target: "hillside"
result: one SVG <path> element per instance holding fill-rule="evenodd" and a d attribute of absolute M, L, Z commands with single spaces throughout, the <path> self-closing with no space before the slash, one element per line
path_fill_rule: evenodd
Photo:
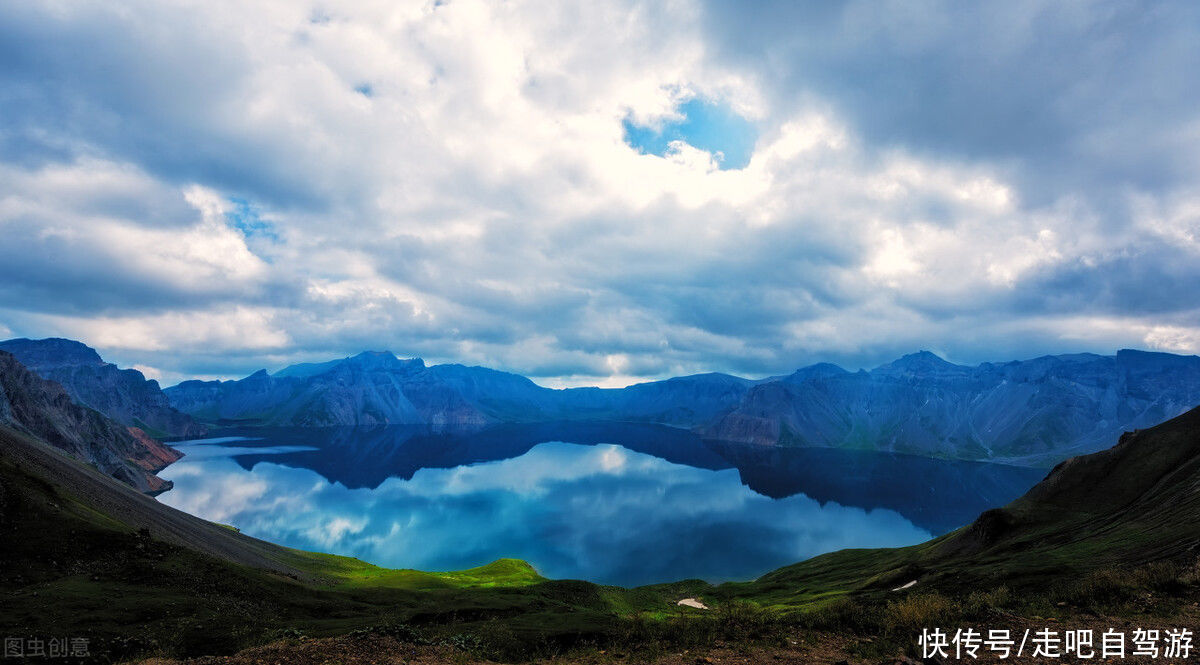
<path fill-rule="evenodd" d="M 71 458 L 31 436 L 0 425 L 0 542 L 0 578 L 4 599 L 0 627 L 4 634 L 25 634 L 35 628 L 48 634 L 80 636 L 91 640 L 93 653 L 112 658 L 165 651 L 177 655 L 227 653 L 297 629 L 317 636 L 415 621 L 437 631 L 465 620 L 475 622 L 504 617 L 515 631 L 569 640 L 612 627 L 618 608 L 646 602 L 665 609 L 670 604 L 664 595 L 646 592 L 630 596 L 583 582 L 548 582 L 522 561 L 503 560 L 472 570 L 437 573 L 379 568 L 354 559 L 282 548 L 172 509 Z"/>
<path fill-rule="evenodd" d="M 147 379 L 140 371 L 120 368 L 103 360 L 95 350 L 77 341 L 57 338 L 39 340 L 19 339 L 0 341 L 0 349 L 14 355 L 23 365 L 43 378 L 58 382 L 76 403 L 95 410 L 123 425 L 139 428 L 151 437 L 184 438 L 202 436 L 206 430 L 189 416 L 172 408 L 156 381 Z"/>
<path fill-rule="evenodd" d="M 121 426 L 95 410 L 76 404 L 58 383 L 40 377 L 28 370 L 11 354 L 0 350 L 0 423 L 35 436 L 80 460 L 93 465 L 102 472 L 146 493 L 155 494 L 171 488 L 172 484 L 159 478 L 153 474 L 182 456 L 179 452 L 156 441 L 137 428 Z"/>
<path fill-rule="evenodd" d="M 727 586 L 729 597 L 745 597 L 786 606 L 801 605 L 823 595 L 854 593 L 886 596 L 894 588 L 916 580 L 915 591 L 937 590 L 952 593 L 971 588 L 985 589 L 1000 586 L 1036 591 L 1110 568 L 1129 570 L 1149 564 L 1168 562 L 1189 570 L 1200 556 L 1200 411 L 1200 407 L 1154 427 L 1126 434 L 1110 449 L 1062 462 L 1024 496 L 1004 507 L 987 511 L 970 525 L 935 540 L 908 548 L 835 552 L 769 573 L 753 583 Z"/>

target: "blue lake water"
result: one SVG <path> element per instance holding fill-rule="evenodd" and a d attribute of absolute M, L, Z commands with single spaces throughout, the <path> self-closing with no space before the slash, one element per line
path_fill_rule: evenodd
<path fill-rule="evenodd" d="M 206 519 L 236 526 L 250 535 L 292 547 L 354 556 L 382 566 L 439 570 L 471 568 L 505 556 L 525 559 L 547 577 L 583 579 L 627 586 L 692 578 L 716 581 L 751 579 L 774 568 L 838 549 L 915 544 L 968 522 L 985 509 L 1009 502 L 1045 476 L 1043 470 L 856 451 L 781 449 L 716 444 L 675 429 L 645 425 L 588 423 L 497 427 L 475 432 L 450 432 L 411 427 L 253 430 L 176 444 L 187 456 L 158 474 L 176 484 L 158 500 Z"/>

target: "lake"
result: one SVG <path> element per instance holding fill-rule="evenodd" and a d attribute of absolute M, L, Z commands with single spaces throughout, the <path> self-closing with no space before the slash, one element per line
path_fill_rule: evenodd
<path fill-rule="evenodd" d="M 751 579 L 775 568 L 838 549 L 911 545 L 967 524 L 982 511 L 1011 501 L 1045 476 L 1045 470 L 862 451 L 769 448 L 704 441 L 689 432 L 662 426 L 602 423 L 502 425 L 469 432 L 410 427 L 232 430 L 216 438 L 175 443 L 187 456 L 158 474 L 176 484 L 158 500 L 197 516 L 237 527 L 247 534 L 287 546 L 353 556 L 385 567 L 448 570 L 474 567 L 505 556 L 527 560 L 543 575 L 627 586 L 696 578 L 714 582 Z"/>

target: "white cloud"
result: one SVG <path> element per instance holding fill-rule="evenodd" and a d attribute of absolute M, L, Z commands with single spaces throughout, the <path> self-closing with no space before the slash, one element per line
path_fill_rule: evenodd
<path fill-rule="evenodd" d="M 1143 338 L 1146 345 L 1153 349 L 1177 353 L 1194 354 L 1200 352 L 1200 326 L 1185 327 L 1181 326 L 1157 325 L 1149 327 Z"/>
<path fill-rule="evenodd" d="M 912 251 L 899 230 L 893 229 L 883 229 L 878 232 L 880 239 L 878 247 L 865 269 L 867 274 L 884 281 L 894 288 L 900 285 L 891 279 L 901 275 L 917 273 L 921 270 L 921 264 L 917 262 Z"/>
<path fill-rule="evenodd" d="M 228 203 L 212 190 L 194 185 L 180 188 L 160 182 L 134 165 L 89 158 L 30 170 L 0 164 L 0 183 L 8 193 L 0 202 L 0 230 L 10 239 L 7 248 L 13 261 L 41 260 L 28 268 L 26 278 L 32 281 L 49 277 L 44 271 L 95 271 L 93 277 L 106 281 L 122 275 L 125 280 L 193 294 L 239 291 L 256 287 L 267 277 L 267 264 L 247 247 L 244 237 L 225 222 Z"/>
<path fill-rule="evenodd" d="M 78 339 L 86 340 L 100 348 L 126 350 L 189 352 L 215 352 L 240 349 L 267 350 L 286 346 L 290 341 L 289 335 L 275 324 L 276 311 L 237 306 L 212 310 L 173 312 L 143 316 L 108 316 L 70 317 L 55 315 L 46 316 L 44 325 Z"/>

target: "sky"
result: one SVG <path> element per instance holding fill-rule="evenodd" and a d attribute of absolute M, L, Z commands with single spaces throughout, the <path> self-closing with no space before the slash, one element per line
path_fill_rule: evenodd
<path fill-rule="evenodd" d="M 229 377 L 371 349 L 521 372 L 546 385 L 616 385 L 707 370 L 765 377 L 819 361 L 868 368 L 922 348 L 962 364 L 1129 347 L 1192 354 L 1200 347 L 1200 4 L 1183 2 L 744 2 L 668 0 L 664 2 L 198 2 L 45 0 L 0 6 L 0 337 L 71 337 L 169 384 L 188 377 Z"/>

